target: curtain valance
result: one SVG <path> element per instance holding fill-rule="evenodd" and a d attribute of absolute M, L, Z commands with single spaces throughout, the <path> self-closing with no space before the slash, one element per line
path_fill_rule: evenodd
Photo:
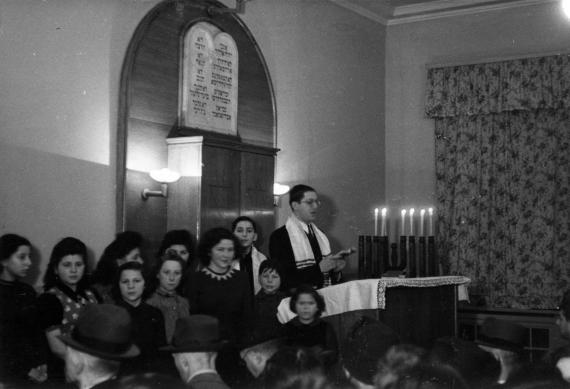
<path fill-rule="evenodd" d="M 431 118 L 441 117 L 468 116 L 513 111 L 529 111 L 537 109 L 558 109 L 570 107 L 570 55 L 556 55 L 544 57 L 528 58 L 491 63 L 434 68 L 428 70 L 428 82 L 426 96 L 426 114 Z"/>

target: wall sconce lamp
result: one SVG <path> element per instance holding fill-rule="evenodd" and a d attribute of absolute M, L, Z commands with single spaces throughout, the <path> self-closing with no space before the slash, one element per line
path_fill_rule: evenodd
<path fill-rule="evenodd" d="M 279 183 L 274 183 L 273 191 L 274 199 L 274 206 L 278 207 L 279 203 L 279 200 L 281 196 L 289 192 L 290 188 L 288 185 L 283 185 Z"/>
<path fill-rule="evenodd" d="M 150 177 L 155 181 L 161 184 L 161 190 L 157 190 L 143 189 L 141 195 L 142 199 L 146 201 L 150 197 L 162 197 L 166 198 L 167 194 L 168 184 L 178 181 L 180 177 L 180 174 L 167 168 L 162 168 L 164 169 L 153 170 L 149 172 Z"/>
<path fill-rule="evenodd" d="M 208 8 L 208 13 L 211 15 L 215 13 L 219 14 L 228 13 L 232 13 L 241 14 L 245 13 L 245 3 L 250 0 L 235 0 L 236 4 L 235 8 L 223 8 L 212 6 Z"/>

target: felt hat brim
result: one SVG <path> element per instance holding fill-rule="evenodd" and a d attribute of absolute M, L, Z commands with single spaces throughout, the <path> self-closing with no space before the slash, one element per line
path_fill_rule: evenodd
<path fill-rule="evenodd" d="M 136 345 L 132 344 L 128 345 L 127 350 L 120 352 L 108 352 L 97 349 L 83 344 L 75 340 L 69 335 L 59 335 L 58 338 L 65 344 L 75 349 L 85 353 L 99 357 L 103 359 L 116 360 L 121 360 L 128 359 L 136 357 L 140 354 L 140 350 Z"/>
<path fill-rule="evenodd" d="M 490 347 L 519 353 L 523 351 L 523 347 L 519 345 L 501 339 L 495 338 L 481 338 L 483 339 L 478 339 L 474 341 L 477 344 Z"/>
<path fill-rule="evenodd" d="M 219 341 L 206 343 L 199 343 L 183 345 L 177 346 L 171 345 L 160 348 L 160 351 L 168 352 L 173 353 L 196 352 L 211 352 L 218 351 L 225 346 L 228 342 L 224 340 Z"/>

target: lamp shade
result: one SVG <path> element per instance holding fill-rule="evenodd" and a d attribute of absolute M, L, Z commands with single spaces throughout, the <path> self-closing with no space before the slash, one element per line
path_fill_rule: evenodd
<path fill-rule="evenodd" d="M 285 194 L 289 191 L 290 187 L 287 185 L 283 185 L 279 183 L 274 183 L 273 190 L 273 194 L 276 196 L 280 196 Z"/>
<path fill-rule="evenodd" d="M 180 174 L 167 168 L 162 168 L 164 169 L 159 169 L 150 171 L 150 177 L 157 182 L 163 184 L 172 183 L 178 181 L 180 177 Z"/>

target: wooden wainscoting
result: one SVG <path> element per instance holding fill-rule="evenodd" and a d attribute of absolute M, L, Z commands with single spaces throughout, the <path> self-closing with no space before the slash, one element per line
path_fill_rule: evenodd
<path fill-rule="evenodd" d="M 507 309 L 489 309 L 465 307 L 459 307 L 458 312 L 458 332 L 459 337 L 469 340 L 476 340 L 483 322 L 488 317 L 494 317 L 498 319 L 512 321 L 522 325 L 528 329 L 526 339 L 525 350 L 531 360 L 538 360 L 549 350 L 560 346 L 565 343 L 561 337 L 558 327 L 555 322 L 558 314 L 557 310 L 529 310 Z"/>

